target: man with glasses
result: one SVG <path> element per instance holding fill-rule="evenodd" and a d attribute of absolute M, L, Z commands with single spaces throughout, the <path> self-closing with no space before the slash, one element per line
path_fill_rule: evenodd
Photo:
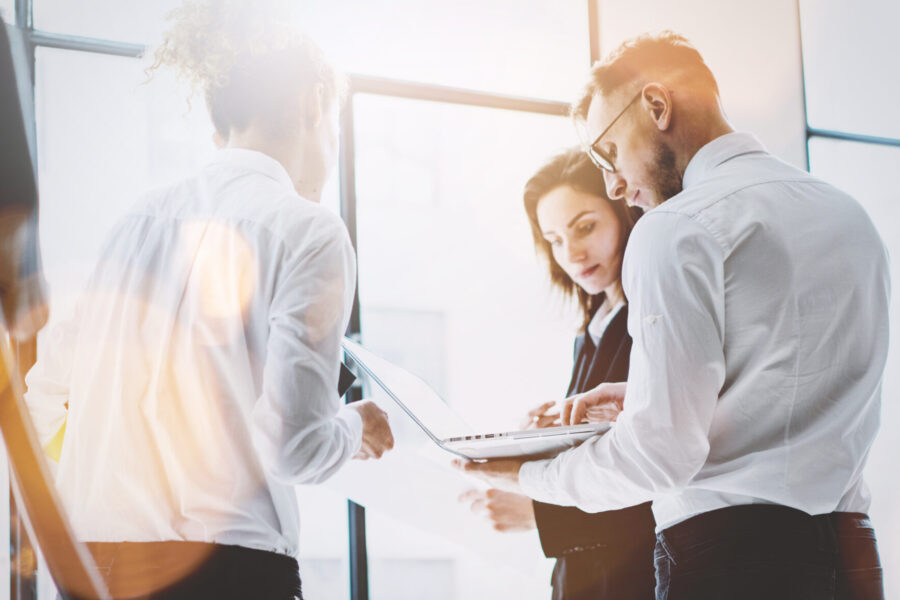
<path fill-rule="evenodd" d="M 734 132 L 725 118 L 714 77 L 699 54 L 682 36 L 668 32 L 631 39 L 594 67 L 585 95 L 572 109 L 584 132 L 586 151 L 604 173 L 610 197 L 641 206 L 647 211 L 630 236 L 623 267 L 623 285 L 630 304 L 628 329 L 634 341 L 628 383 L 610 384 L 569 400 L 562 416 L 569 423 L 580 422 L 591 406 L 616 400 L 625 404 L 613 430 L 553 459 L 465 464 L 465 469 L 519 488 L 536 500 L 594 511 L 618 509 L 652 499 L 658 534 L 656 550 L 657 599 L 882 599 L 881 570 L 874 534 L 866 514 L 870 497 L 861 475 L 879 424 L 881 384 L 888 346 L 889 275 L 886 250 L 865 210 L 850 196 L 771 156 L 752 135 Z"/>

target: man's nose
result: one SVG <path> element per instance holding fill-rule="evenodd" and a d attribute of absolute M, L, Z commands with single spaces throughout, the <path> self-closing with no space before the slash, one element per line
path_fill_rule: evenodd
<path fill-rule="evenodd" d="M 606 186 L 608 197 L 613 200 L 618 200 L 624 198 L 627 185 L 626 181 L 618 171 L 612 173 L 608 171 L 604 171 L 603 174 Z"/>

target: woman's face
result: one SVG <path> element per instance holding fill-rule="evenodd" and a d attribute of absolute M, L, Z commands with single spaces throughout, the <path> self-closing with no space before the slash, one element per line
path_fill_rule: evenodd
<path fill-rule="evenodd" d="M 622 227 L 611 205 L 603 197 L 579 191 L 569 185 L 562 185 L 552 190 L 539 199 L 536 210 L 539 227 L 551 248 L 553 258 L 577 285 L 592 295 L 599 293 L 618 281 L 620 276 L 623 250 Z"/>

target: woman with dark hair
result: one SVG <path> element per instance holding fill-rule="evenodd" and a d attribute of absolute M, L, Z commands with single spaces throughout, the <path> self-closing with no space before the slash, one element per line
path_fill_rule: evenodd
<path fill-rule="evenodd" d="M 565 295 L 576 298 L 583 319 L 575 344 L 575 359 L 567 396 L 582 393 L 608 381 L 626 381 L 632 339 L 627 334 L 627 304 L 621 287 L 621 267 L 626 241 L 641 210 L 607 200 L 603 175 L 579 148 L 557 155 L 538 171 L 525 185 L 524 201 L 537 253 L 547 267 L 552 285 Z M 545 555 L 557 559 L 552 578 L 553 600 L 652 599 L 654 595 L 653 551 L 655 543 L 654 522 L 649 503 L 614 511 L 590 514 L 573 507 L 562 507 L 535 502 L 523 495 L 491 488 L 485 492 L 470 492 L 466 496 L 475 511 L 484 512 L 498 531 L 518 531 L 537 528 Z M 529 412 L 527 426 L 542 427 L 558 424 L 560 414 L 547 412 L 556 404 L 551 401 Z M 613 420 L 621 407 L 609 406 L 588 414 L 590 421 Z"/>

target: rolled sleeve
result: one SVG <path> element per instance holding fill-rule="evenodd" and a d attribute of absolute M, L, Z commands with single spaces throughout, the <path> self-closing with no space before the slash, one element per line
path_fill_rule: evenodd
<path fill-rule="evenodd" d="M 337 389 L 342 337 L 347 325 L 355 286 L 355 261 L 347 233 L 340 221 L 330 215 L 314 224 L 321 230 L 315 241 L 287 260 L 286 273 L 277 288 L 270 313 L 268 343 L 263 378 L 263 393 L 254 407 L 255 442 L 264 466 L 274 478 L 289 484 L 318 483 L 333 475 L 361 447 L 362 421 L 350 411 L 342 411 Z"/>

